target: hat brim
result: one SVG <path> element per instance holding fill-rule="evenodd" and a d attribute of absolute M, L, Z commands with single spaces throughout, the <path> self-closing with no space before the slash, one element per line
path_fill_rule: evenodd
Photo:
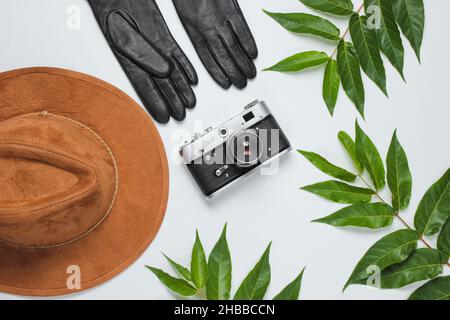
<path fill-rule="evenodd" d="M 88 126 L 100 135 L 110 147 L 117 161 L 119 172 L 119 186 L 117 198 L 113 208 L 106 220 L 90 234 L 72 244 L 50 249 L 27 249 L 15 247 L 0 242 L 0 291 L 27 296 L 54 296 L 74 293 L 94 287 L 110 279 L 124 270 L 142 254 L 154 239 L 162 223 L 167 204 L 169 183 L 167 158 L 162 141 L 152 120 L 142 108 L 122 91 L 100 80 L 87 75 L 67 70 L 52 68 L 29 68 L 0 73 L 0 121 L 24 114 L 45 111 L 71 118 Z M 77 288 L 77 276 L 80 280 L 81 287 Z"/>

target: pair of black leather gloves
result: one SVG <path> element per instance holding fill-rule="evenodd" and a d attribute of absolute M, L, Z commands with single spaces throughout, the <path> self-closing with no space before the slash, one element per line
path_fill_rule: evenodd
<path fill-rule="evenodd" d="M 155 0 L 88 0 L 103 32 L 116 56 L 150 114 L 160 123 L 167 123 L 171 117 L 181 122 L 186 116 L 186 108 L 196 107 L 196 97 L 191 87 L 199 82 L 195 69 L 170 32 Z M 232 84 L 239 88 L 247 87 L 247 79 L 255 78 L 257 72 L 253 61 L 258 55 L 257 46 L 241 10 L 236 0 L 172 0 L 179 16 L 204 65 L 215 80 L 221 87 L 228 89 Z"/>

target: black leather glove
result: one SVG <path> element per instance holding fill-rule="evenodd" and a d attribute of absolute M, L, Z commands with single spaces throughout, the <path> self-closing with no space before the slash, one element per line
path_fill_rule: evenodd
<path fill-rule="evenodd" d="M 179 16 L 193 43 L 203 63 L 206 67 L 211 75 L 222 88 L 228 89 L 233 84 L 239 88 L 244 88 L 247 84 L 247 78 L 251 79 L 255 77 L 257 72 L 254 64 L 252 60 L 256 58 L 258 54 L 257 46 L 237 1 L 238 0 L 173 0 Z"/>
<path fill-rule="evenodd" d="M 154 0 L 89 0 L 90 5 L 105 36 L 116 56 L 150 114 L 160 123 L 166 123 L 170 120 L 170 116 L 179 121 L 183 120 L 186 115 L 186 108 L 193 108 L 196 104 L 196 98 L 191 86 L 198 83 L 197 75 L 192 65 L 172 36 L 156 3 Z"/>

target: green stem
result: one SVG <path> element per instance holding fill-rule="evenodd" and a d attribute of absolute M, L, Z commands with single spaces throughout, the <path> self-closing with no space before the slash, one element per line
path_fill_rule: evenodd
<path fill-rule="evenodd" d="M 382 203 L 387 204 L 387 203 L 371 185 L 360 175 L 357 176 L 365 183 L 367 187 L 373 191 L 375 195 Z M 398 209 L 395 213 L 395 215 L 403 224 L 405 226 L 409 229 L 414 230 L 400 215 Z M 421 236 L 420 239 L 423 244 L 430 249 L 432 249 L 431 245 Z M 450 263 L 446 263 L 448 264 L 446 265 L 450 267 Z"/>
<path fill-rule="evenodd" d="M 350 29 L 348 26 L 346 30 L 340 39 L 341 40 L 345 40 L 345 38 L 348 34 Z M 330 56 L 332 59 L 337 52 L 339 46 L 339 42 L 337 47 L 336 45 L 336 47 L 333 52 Z M 361 4 L 361 5 L 355 13 L 359 14 L 362 10 L 364 8 L 364 4 Z"/>

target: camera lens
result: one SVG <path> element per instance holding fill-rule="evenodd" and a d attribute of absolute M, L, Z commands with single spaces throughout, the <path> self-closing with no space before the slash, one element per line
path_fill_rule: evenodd
<path fill-rule="evenodd" d="M 235 133 L 231 136 L 227 143 L 227 155 L 233 162 L 235 164 L 241 167 L 247 167 L 252 166 L 257 164 L 259 160 L 262 156 L 264 148 L 262 141 L 255 130 L 243 130 Z"/>

